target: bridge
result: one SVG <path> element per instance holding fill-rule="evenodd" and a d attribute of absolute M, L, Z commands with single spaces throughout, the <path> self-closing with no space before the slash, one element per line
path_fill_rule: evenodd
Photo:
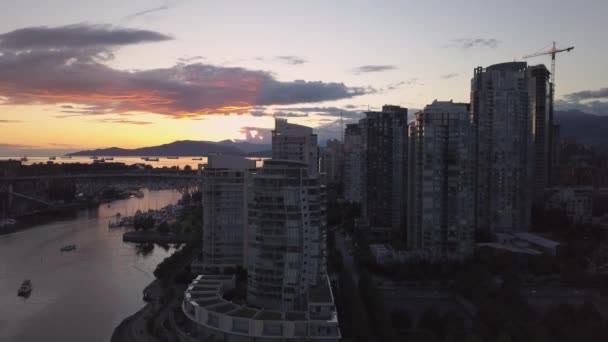
<path fill-rule="evenodd" d="M 0 200 L 2 200 L 2 195 L 6 195 L 6 200 L 3 206 L 10 208 L 15 198 L 19 198 L 39 205 L 52 206 L 49 197 L 51 186 L 58 182 L 71 187 L 78 193 L 87 196 L 98 194 L 106 189 L 113 188 L 122 189 L 137 188 L 160 189 L 175 189 L 182 193 L 190 193 L 198 190 L 201 178 L 196 174 L 192 173 L 144 172 L 138 171 L 134 172 L 95 173 L 81 174 L 59 174 L 53 175 L 0 177 Z"/>

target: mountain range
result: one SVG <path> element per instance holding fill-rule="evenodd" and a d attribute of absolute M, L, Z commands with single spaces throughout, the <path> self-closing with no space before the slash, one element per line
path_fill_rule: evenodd
<path fill-rule="evenodd" d="M 198 141 L 184 140 L 161 145 L 131 149 L 126 149 L 115 147 L 75 152 L 68 155 L 75 156 L 202 156 L 214 153 L 239 156 L 249 156 L 270 157 L 271 144 L 257 144 L 241 141 L 226 140 L 217 142 L 207 141 Z M 608 147 L 608 116 L 596 115 L 576 110 L 556 110 L 554 114 L 554 121 L 561 125 L 560 137 L 574 139 L 580 143 L 598 145 Z M 334 135 L 339 137 L 339 125 L 334 125 L 337 130 Z"/>
<path fill-rule="evenodd" d="M 557 110 L 554 113 L 554 122 L 560 124 L 560 134 L 561 138 L 566 138 L 573 139 L 583 144 L 600 145 L 608 148 L 608 116 L 591 114 L 576 110 L 563 111 Z"/>
<path fill-rule="evenodd" d="M 265 144 L 254 144 L 246 142 L 237 142 L 230 140 L 226 140 L 218 142 L 206 141 L 199 141 L 183 140 L 157 146 L 127 149 L 116 147 L 80 151 L 68 154 L 70 156 L 156 156 L 204 156 L 215 153 L 238 156 L 257 156 L 264 157 L 270 155 L 271 145 Z"/>

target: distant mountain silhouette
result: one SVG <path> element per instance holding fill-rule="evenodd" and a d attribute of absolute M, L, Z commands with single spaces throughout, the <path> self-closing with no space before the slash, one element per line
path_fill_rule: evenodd
<path fill-rule="evenodd" d="M 595 115 L 576 110 L 561 111 L 557 110 L 554 113 L 554 122 L 559 123 L 561 132 L 560 131 L 561 138 L 571 138 L 581 143 L 587 144 L 600 145 L 608 147 L 608 116 Z"/>
<path fill-rule="evenodd" d="M 145 147 L 133 149 L 126 149 L 115 147 L 91 150 L 80 151 L 69 154 L 71 156 L 204 156 L 213 153 L 219 153 L 228 155 L 243 156 L 264 156 L 271 147 L 270 145 L 258 144 L 254 144 L 246 142 L 236 142 L 228 140 L 218 142 L 202 141 L 192 141 L 187 140 L 183 141 L 177 141 L 167 144 L 157 146 Z"/>

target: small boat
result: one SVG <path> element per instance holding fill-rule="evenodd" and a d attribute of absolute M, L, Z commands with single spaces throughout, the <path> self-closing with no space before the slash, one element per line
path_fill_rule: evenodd
<path fill-rule="evenodd" d="M 144 160 L 147 161 L 159 161 L 159 158 L 146 157 Z"/>
<path fill-rule="evenodd" d="M 63 252 L 67 252 L 75 250 L 77 248 L 76 245 L 72 244 L 73 245 L 67 245 L 61 248 L 60 250 Z"/>
<path fill-rule="evenodd" d="M 200 158 L 192 158 L 192 160 L 202 160 L 202 158 L 198 157 Z"/>
<path fill-rule="evenodd" d="M 104 158 L 106 161 L 112 161 L 115 159 L 112 157 L 108 157 Z"/>
<path fill-rule="evenodd" d="M 143 191 L 140 190 L 134 195 L 139 198 L 143 198 L 144 196 L 144 195 Z"/>
<path fill-rule="evenodd" d="M 175 156 L 169 156 L 165 158 L 169 159 L 179 159 L 179 157 Z"/>
<path fill-rule="evenodd" d="M 25 162 L 29 161 L 27 160 L 29 159 L 25 156 L 21 158 L 20 161 Z"/>
<path fill-rule="evenodd" d="M 109 224 L 109 228 L 118 228 L 122 226 L 121 222 L 111 222 L 110 220 Z"/>
<path fill-rule="evenodd" d="M 73 157 L 69 156 L 63 156 L 60 158 L 65 159 L 70 159 Z"/>
<path fill-rule="evenodd" d="M 18 290 L 18 296 L 23 297 L 28 297 L 31 293 L 32 289 L 32 285 L 30 280 L 28 279 L 26 280 L 24 280 L 22 284 Z"/>
<path fill-rule="evenodd" d="M 50 158 L 49 156 L 49 160 L 56 160 L 56 157 L 55 156 L 51 156 Z"/>

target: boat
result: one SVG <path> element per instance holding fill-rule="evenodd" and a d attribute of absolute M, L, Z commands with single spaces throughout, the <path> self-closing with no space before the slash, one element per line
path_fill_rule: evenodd
<path fill-rule="evenodd" d="M 56 157 L 55 156 L 51 156 L 50 158 L 49 156 L 49 160 L 56 160 Z"/>
<path fill-rule="evenodd" d="M 134 195 L 139 198 L 143 198 L 144 196 L 144 195 L 143 191 L 140 190 Z"/>
<path fill-rule="evenodd" d="M 112 157 L 108 157 L 104 158 L 106 161 L 112 161 L 115 159 Z"/>
<path fill-rule="evenodd" d="M 159 161 L 159 158 L 147 157 L 143 160 L 148 161 Z"/>
<path fill-rule="evenodd" d="M 169 156 L 165 158 L 169 159 L 179 159 L 179 157 L 175 156 Z"/>
<path fill-rule="evenodd" d="M 121 222 L 111 222 L 110 220 L 109 224 L 109 228 L 118 228 L 122 226 Z"/>
<path fill-rule="evenodd" d="M 28 297 L 31 293 L 32 289 L 32 284 L 30 280 L 29 279 L 25 279 L 22 284 L 18 290 L 18 296 L 24 297 Z"/>
<path fill-rule="evenodd" d="M 73 245 L 67 245 L 63 247 L 60 249 L 62 252 L 66 252 L 75 250 L 77 248 L 76 245 L 72 244 Z"/>
<path fill-rule="evenodd" d="M 69 156 L 63 156 L 60 158 L 65 159 L 70 159 L 73 157 Z"/>
<path fill-rule="evenodd" d="M 192 160 L 202 160 L 202 158 L 200 157 L 198 158 L 192 158 Z"/>
<path fill-rule="evenodd" d="M 25 156 L 21 158 L 20 161 L 25 162 L 29 161 L 27 160 L 29 159 Z"/>

